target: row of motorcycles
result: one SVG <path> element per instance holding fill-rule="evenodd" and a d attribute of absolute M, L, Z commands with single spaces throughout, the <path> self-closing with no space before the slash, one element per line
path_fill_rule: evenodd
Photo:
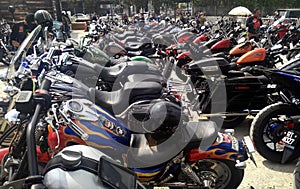
<path fill-rule="evenodd" d="M 191 105 L 184 100 L 184 91 L 180 87 L 191 86 L 188 81 L 181 83 L 172 79 L 175 73 L 176 61 L 171 51 L 167 52 L 166 45 L 162 43 L 162 37 L 157 36 L 156 41 L 140 41 L 142 32 L 151 38 L 145 27 L 134 26 L 142 30 L 131 30 L 133 26 L 121 35 L 110 31 L 104 31 L 101 36 L 87 35 L 78 42 L 72 38 L 64 42 L 51 39 L 50 20 L 39 21 L 38 25 L 23 42 L 11 60 L 6 76 L 2 78 L 8 84 L 4 89 L 10 99 L 5 116 L 7 127 L 0 139 L 3 146 L 0 150 L 1 167 L 0 172 L 1 188 L 147 188 L 237 188 L 242 181 L 247 158 L 253 159 L 251 153 L 253 148 L 251 140 L 247 137 L 243 140 L 236 140 L 233 131 L 219 132 L 221 126 L 211 121 L 193 121 L 189 110 Z M 153 35 L 159 31 L 167 34 L 166 28 L 153 28 Z M 10 138 L 9 146 L 4 148 L 4 141 Z M 124 42 L 116 44 L 116 38 Z M 126 38 L 129 34 L 134 37 Z"/>
<path fill-rule="evenodd" d="M 244 29 L 238 27 L 229 29 L 220 27 L 216 31 L 207 25 L 201 27 L 201 33 L 195 34 L 191 28 L 184 29 L 171 25 L 162 25 L 155 23 L 131 25 L 126 27 L 112 26 L 107 23 L 92 23 L 88 34 L 79 40 L 69 39 L 63 42 L 55 40 L 55 32 L 49 29 L 52 21 L 45 19 L 32 31 L 19 48 L 11 60 L 4 80 L 9 84 L 3 90 L 8 94 L 9 102 L 5 116 L 7 127 L 0 139 L 1 144 L 9 138 L 9 145 L 0 149 L 1 168 L 0 173 L 1 188 L 162 188 L 237 188 L 243 180 L 246 160 L 250 158 L 255 163 L 252 153 L 255 151 L 252 139 L 258 152 L 269 160 L 283 163 L 297 158 L 297 120 L 298 106 L 297 92 L 300 76 L 297 70 L 300 57 L 292 53 L 290 61 L 279 69 L 275 69 L 276 64 L 282 64 L 282 55 L 298 51 L 299 29 L 291 24 L 285 34 L 271 48 L 269 40 L 277 33 L 272 30 L 265 30 L 259 43 L 253 40 L 242 42 Z M 251 136 L 238 140 L 231 129 L 220 132 L 221 128 L 232 128 L 242 122 L 249 114 L 256 115 L 251 127 Z M 201 116 L 211 118 L 207 121 L 194 121 L 194 112 Z"/>

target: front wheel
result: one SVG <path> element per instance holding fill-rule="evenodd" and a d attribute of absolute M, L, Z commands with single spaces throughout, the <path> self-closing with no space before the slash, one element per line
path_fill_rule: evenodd
<path fill-rule="evenodd" d="M 259 112 L 253 120 L 250 130 L 250 135 L 257 150 L 261 156 L 270 161 L 280 163 L 283 155 L 284 146 L 279 143 L 284 136 L 284 132 L 287 128 L 286 120 L 291 116 L 300 115 L 300 110 L 294 106 L 290 104 L 279 103 L 275 103 L 266 107 Z"/>
<path fill-rule="evenodd" d="M 195 162 L 191 166 L 196 173 L 201 178 L 209 181 L 210 185 L 208 188 L 227 189 L 234 189 L 238 187 L 242 181 L 244 176 L 244 170 L 242 169 L 237 169 L 235 166 L 236 163 L 232 161 L 227 160 L 211 159 L 203 159 L 205 160 L 200 160 Z"/>

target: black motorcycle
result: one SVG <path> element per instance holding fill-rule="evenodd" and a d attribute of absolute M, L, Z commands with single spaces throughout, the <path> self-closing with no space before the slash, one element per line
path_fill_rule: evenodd
<path fill-rule="evenodd" d="M 203 54 L 202 51 L 191 46 L 192 57 L 195 61 L 185 66 L 184 70 L 186 74 L 190 79 L 193 86 L 198 97 L 194 99 L 194 94 L 188 94 L 188 98 L 194 102 L 194 109 L 198 111 L 200 116 L 210 117 L 219 124 L 223 124 L 223 127 L 235 127 L 245 120 L 248 115 L 255 114 L 260 110 L 272 102 L 274 97 L 269 95 L 273 93 L 275 87 L 270 82 L 268 78 L 259 73 L 255 73 L 255 70 L 250 67 L 244 71 L 237 68 L 236 64 L 229 64 L 224 58 L 218 57 L 203 58 Z"/>

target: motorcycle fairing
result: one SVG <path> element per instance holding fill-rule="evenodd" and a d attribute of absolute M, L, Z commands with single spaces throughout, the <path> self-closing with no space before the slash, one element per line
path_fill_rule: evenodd
<path fill-rule="evenodd" d="M 268 70 L 264 72 L 275 82 L 283 86 L 292 91 L 293 91 L 293 95 L 297 96 L 297 98 L 300 98 L 300 76 L 298 72 L 293 72 L 274 70 Z"/>

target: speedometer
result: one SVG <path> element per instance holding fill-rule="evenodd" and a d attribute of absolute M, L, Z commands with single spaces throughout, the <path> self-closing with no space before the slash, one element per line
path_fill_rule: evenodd
<path fill-rule="evenodd" d="M 75 112 L 79 112 L 83 110 L 83 108 L 82 104 L 76 101 L 69 101 L 68 106 L 71 111 Z"/>

